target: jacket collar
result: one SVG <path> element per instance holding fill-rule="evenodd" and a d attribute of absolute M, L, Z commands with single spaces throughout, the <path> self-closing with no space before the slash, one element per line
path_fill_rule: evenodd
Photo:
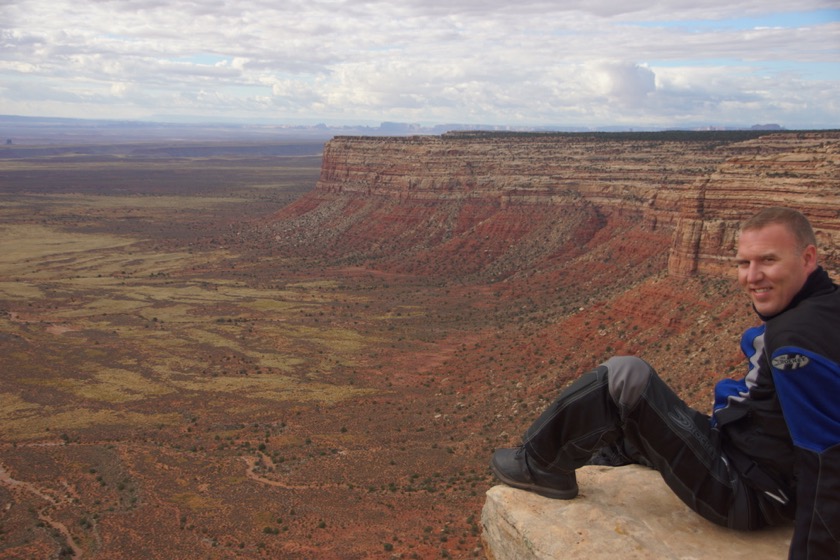
<path fill-rule="evenodd" d="M 811 273 L 800 291 L 796 294 L 787 307 L 778 313 L 770 316 L 763 315 L 753 308 L 758 316 L 765 322 L 784 313 L 789 310 L 797 306 L 800 302 L 813 296 L 823 293 L 828 293 L 838 288 L 830 278 L 827 272 L 820 266 Z"/>

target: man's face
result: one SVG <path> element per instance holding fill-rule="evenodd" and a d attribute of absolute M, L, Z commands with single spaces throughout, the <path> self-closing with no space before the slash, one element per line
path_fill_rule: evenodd
<path fill-rule="evenodd" d="M 811 244 L 804 250 L 798 250 L 795 235 L 783 224 L 771 224 L 759 229 L 741 231 L 736 258 L 739 284 L 744 288 L 758 312 L 766 316 L 772 316 L 784 310 L 796 294 L 800 291 L 811 272 L 816 269 L 816 248 Z"/>

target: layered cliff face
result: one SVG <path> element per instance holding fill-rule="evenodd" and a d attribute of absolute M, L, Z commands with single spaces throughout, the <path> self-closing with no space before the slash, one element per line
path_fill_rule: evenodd
<path fill-rule="evenodd" d="M 668 269 L 675 274 L 698 272 L 719 272 L 728 267 L 728 257 L 734 251 L 739 221 L 759 208 L 776 205 L 794 207 L 804 212 L 810 219 L 816 231 L 824 264 L 837 271 L 840 262 L 838 243 L 840 239 L 840 142 L 838 133 L 793 133 L 767 136 L 726 147 L 727 157 L 710 175 L 701 180 L 683 206 Z"/>
<path fill-rule="evenodd" d="M 505 278 L 525 268 L 544 269 L 583 254 L 610 238 L 618 251 L 638 252 L 637 265 L 666 250 L 668 273 L 681 278 L 696 272 L 718 274 L 729 267 L 739 222 L 764 205 L 785 205 L 799 208 L 811 218 L 818 231 L 825 264 L 832 269 L 840 268 L 837 247 L 840 235 L 840 132 L 770 133 L 720 133 L 576 134 L 508 134 L 456 133 L 435 137 L 386 138 L 338 137 L 326 144 L 321 175 L 315 191 L 279 213 L 288 229 L 277 239 L 303 235 L 301 225 L 317 228 L 321 246 L 366 260 L 373 258 L 404 272 L 483 273 Z M 311 236 L 300 245 L 313 249 Z"/>

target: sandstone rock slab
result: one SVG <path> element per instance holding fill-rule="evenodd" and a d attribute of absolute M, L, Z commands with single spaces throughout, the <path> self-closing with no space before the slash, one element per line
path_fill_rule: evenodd
<path fill-rule="evenodd" d="M 733 531 L 710 523 L 693 512 L 671 492 L 656 472 L 637 465 L 616 468 L 589 466 L 577 471 L 581 495 L 570 501 L 553 500 L 502 485 L 489 489 L 482 513 L 483 539 L 487 557 L 492 560 L 641 559 L 705 560 L 742 559 L 786 560 L 793 525 L 775 527 L 754 532 Z"/>

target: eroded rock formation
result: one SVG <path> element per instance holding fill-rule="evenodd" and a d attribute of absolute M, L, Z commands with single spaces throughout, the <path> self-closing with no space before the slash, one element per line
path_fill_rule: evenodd
<path fill-rule="evenodd" d="M 728 266 L 727 259 L 734 249 L 739 220 L 757 208 L 772 205 L 791 206 L 800 209 L 809 217 L 817 232 L 821 250 L 830 266 L 836 270 L 839 261 L 837 247 L 840 240 L 840 143 L 837 133 L 792 133 L 765 136 L 749 141 L 726 146 L 727 157 L 712 173 L 698 181 L 691 195 L 682 206 L 669 266 L 671 274 L 684 274 L 698 271 L 717 272 Z"/>
<path fill-rule="evenodd" d="M 678 277 L 700 272 L 717 274 L 728 266 L 739 222 L 762 205 L 788 205 L 802 209 L 817 227 L 828 267 L 836 270 L 840 261 L 836 247 L 840 238 L 840 133 L 835 132 L 765 133 L 549 134 L 510 134 L 454 133 L 436 137 L 383 138 L 379 137 L 337 137 L 326 144 L 321 175 L 315 192 L 282 211 L 283 219 L 306 214 L 312 220 L 332 228 L 332 244 L 354 240 L 368 247 L 378 241 L 384 254 L 395 249 L 416 253 L 420 261 L 436 259 L 467 244 L 488 257 L 480 266 L 494 261 L 499 275 L 509 274 L 526 259 L 538 266 L 540 238 L 552 252 L 581 247 L 600 232 L 646 231 L 647 242 L 670 247 L 668 271 Z M 534 228 L 546 228 L 541 237 L 525 239 Z M 366 224 L 371 234 L 366 237 L 359 221 Z"/>

